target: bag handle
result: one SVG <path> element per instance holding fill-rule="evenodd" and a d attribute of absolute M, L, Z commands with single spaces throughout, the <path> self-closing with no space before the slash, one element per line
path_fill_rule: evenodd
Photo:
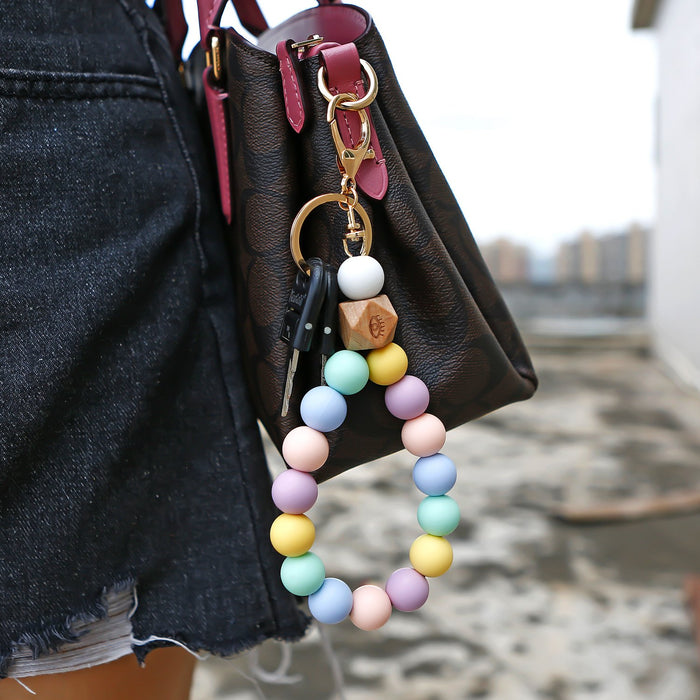
<path fill-rule="evenodd" d="M 182 48 L 188 29 L 182 5 L 182 0 L 163 0 L 156 3 L 164 22 L 170 46 L 176 61 L 180 61 Z M 235 9 L 242 26 L 256 37 L 269 28 L 268 24 L 256 0 L 232 0 Z M 201 40 L 205 45 L 207 35 L 212 28 L 217 28 L 224 10 L 229 0 L 197 0 Z M 339 4 L 343 0 L 317 0 L 319 5 L 326 5 Z"/>
<path fill-rule="evenodd" d="M 257 0 L 231 0 L 241 23 L 253 36 L 258 36 L 269 28 L 268 24 L 261 10 Z M 224 10 L 230 0 L 197 0 L 199 12 L 201 36 L 203 41 L 211 28 L 217 28 Z M 327 5 L 340 4 L 343 0 L 317 0 L 319 5 Z M 180 0 L 169 0 L 174 3 Z"/>

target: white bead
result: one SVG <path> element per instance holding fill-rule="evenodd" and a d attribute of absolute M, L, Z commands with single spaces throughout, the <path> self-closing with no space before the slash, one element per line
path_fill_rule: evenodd
<path fill-rule="evenodd" d="M 357 256 L 346 259 L 340 266 L 338 270 L 338 283 L 340 291 L 348 298 L 352 300 L 361 300 L 373 298 L 381 292 L 385 278 L 382 266 L 375 258 L 368 256 Z"/>

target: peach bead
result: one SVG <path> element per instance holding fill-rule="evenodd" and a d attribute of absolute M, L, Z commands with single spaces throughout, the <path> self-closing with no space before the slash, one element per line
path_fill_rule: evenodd
<path fill-rule="evenodd" d="M 401 436 L 404 447 L 412 454 L 419 457 L 427 457 L 438 453 L 444 445 L 446 438 L 446 432 L 445 427 L 441 420 L 432 414 L 424 413 L 416 418 L 406 421 L 402 429 Z"/>
<path fill-rule="evenodd" d="M 282 455 L 289 466 L 302 472 L 313 472 L 322 466 L 327 460 L 329 453 L 329 444 L 324 434 L 306 426 L 300 426 L 290 431 L 285 438 L 282 445 Z"/>
<path fill-rule="evenodd" d="M 360 629 L 368 631 L 375 630 L 383 626 L 388 620 L 392 612 L 392 604 L 387 592 L 378 586 L 372 585 L 362 585 L 353 592 L 353 606 L 349 616 L 353 624 Z"/>

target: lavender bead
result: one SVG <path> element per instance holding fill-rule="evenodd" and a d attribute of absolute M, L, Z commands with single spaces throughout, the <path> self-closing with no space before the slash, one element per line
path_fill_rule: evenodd
<path fill-rule="evenodd" d="M 318 487 L 316 482 L 310 474 L 292 469 L 289 469 L 276 477 L 272 486 L 272 497 L 275 504 L 281 511 L 291 514 L 302 514 L 311 508 L 316 501 L 318 494 Z"/>
<path fill-rule="evenodd" d="M 385 590 L 391 601 L 394 608 L 401 611 L 409 612 L 419 609 L 426 601 L 429 594 L 429 584 L 425 577 L 412 568 L 406 567 L 393 572 L 386 583 Z"/>
<path fill-rule="evenodd" d="M 430 400 L 429 390 L 423 381 L 414 376 L 406 375 L 400 380 L 386 389 L 385 394 L 385 403 L 390 413 L 401 420 L 409 420 L 417 417 L 426 411 Z"/>

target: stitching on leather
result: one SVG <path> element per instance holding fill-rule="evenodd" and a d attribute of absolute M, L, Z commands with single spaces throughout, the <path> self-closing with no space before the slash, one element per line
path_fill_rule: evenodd
<path fill-rule="evenodd" d="M 298 108 L 299 108 L 299 118 L 295 121 L 290 113 L 289 104 L 287 94 L 287 80 L 282 75 L 283 91 L 284 98 L 287 114 L 290 122 L 297 130 L 303 122 L 304 116 L 304 112 L 296 82 L 296 76 L 289 55 L 285 53 L 285 57 L 290 77 L 294 90 Z"/>
<path fill-rule="evenodd" d="M 214 110 L 217 120 L 217 126 L 219 133 L 223 135 L 223 154 L 217 151 L 217 164 L 219 172 L 221 172 L 223 161 L 224 189 L 222 194 L 225 198 L 230 219 L 233 220 L 232 202 L 230 184 L 230 176 L 228 160 L 228 154 L 229 146 L 223 107 L 222 102 L 216 101 Z"/>
<path fill-rule="evenodd" d="M 343 116 L 349 135 L 351 143 L 351 147 L 355 149 L 355 142 L 351 127 L 346 113 L 346 110 L 342 110 L 343 114 Z"/>
<path fill-rule="evenodd" d="M 384 159 L 380 162 L 377 158 L 377 152 L 379 143 L 378 138 L 374 129 L 374 125 L 370 114 L 368 110 L 368 117 L 370 121 L 371 133 L 370 143 L 375 152 L 375 156 L 374 160 L 375 164 L 380 165 L 384 163 Z M 363 80 L 360 78 L 355 82 L 355 86 L 358 96 L 362 97 L 365 93 Z M 360 89 L 362 89 L 362 94 L 360 94 Z"/>
<path fill-rule="evenodd" d="M 355 143 L 351 127 L 347 117 L 346 110 L 341 110 L 346 126 L 350 140 L 350 144 L 351 148 L 355 148 Z M 335 95 L 339 94 L 339 90 L 334 87 L 330 87 L 329 89 L 332 94 Z"/>

